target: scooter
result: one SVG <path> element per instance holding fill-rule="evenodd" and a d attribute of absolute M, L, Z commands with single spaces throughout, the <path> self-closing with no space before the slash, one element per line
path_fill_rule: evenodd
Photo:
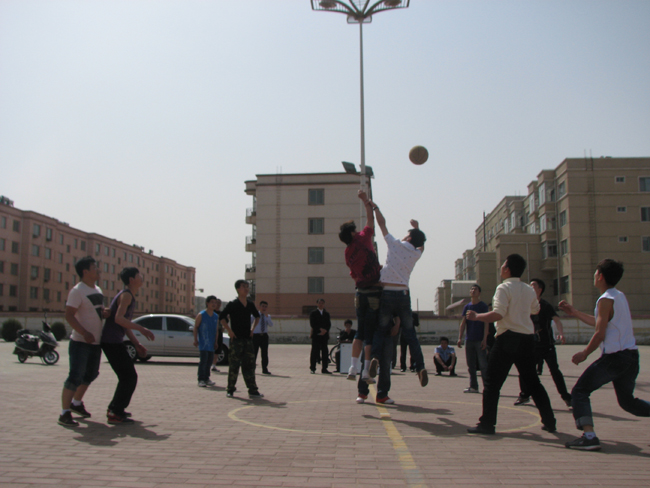
<path fill-rule="evenodd" d="M 17 355 L 19 362 L 24 363 L 30 357 L 37 356 L 46 364 L 51 365 L 55 364 L 59 359 L 59 354 L 55 349 L 58 345 L 49 325 L 46 321 L 43 321 L 43 330 L 36 335 L 32 334 L 29 330 L 21 330 L 17 332 L 17 338 L 15 342 L 15 348 L 13 353 Z M 39 348 L 39 338 L 41 343 Z"/>

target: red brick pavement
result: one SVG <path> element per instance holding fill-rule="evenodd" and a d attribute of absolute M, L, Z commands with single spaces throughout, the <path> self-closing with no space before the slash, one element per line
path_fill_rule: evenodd
<path fill-rule="evenodd" d="M 577 452 L 564 449 L 564 442 L 578 435 L 570 412 L 562 403 L 547 372 L 542 376 L 558 418 L 558 434 L 543 433 L 534 406 L 512 406 L 518 390 L 517 378 L 512 374 L 504 386 L 499 415 L 498 435 L 491 437 L 467 436 L 466 428 L 475 424 L 480 414 L 481 395 L 462 393 L 468 385 L 464 357 L 459 360 L 459 378 L 430 376 L 429 386 L 421 389 L 413 373 L 394 373 L 391 395 L 397 402 L 396 406 L 356 405 L 356 384 L 339 375 L 309 375 L 307 345 L 270 345 L 270 368 L 274 375 L 256 377 L 265 399 L 249 401 L 241 376 L 235 399 L 225 398 L 226 368 L 212 376 L 218 387 L 204 389 L 196 387 L 197 359 L 156 358 L 138 365 L 139 383 L 130 408 L 137 422 L 132 425 L 107 425 L 104 413 L 117 381 L 108 363 L 102 362 L 100 376 L 87 393 L 84 404 L 94 415 L 75 429 L 57 425 L 62 384 L 67 374 L 67 342 L 60 347 L 61 361 L 55 366 L 44 366 L 37 358 L 20 365 L 12 353 L 13 345 L 0 342 L 0 406 L 4 416 L 0 433 L 0 484 L 1 488 L 54 486 L 79 487 L 210 487 L 222 485 L 276 487 L 338 487 L 469 486 L 649 486 L 650 463 L 649 419 L 636 418 L 619 409 L 611 385 L 593 394 L 596 429 L 604 449 L 600 452 Z M 570 388 L 584 368 L 569 363 L 578 346 L 557 347 L 561 366 Z M 650 347 L 642 347 L 638 396 L 650 400 Z M 425 346 L 424 350 L 431 374 L 433 346 Z M 382 411 L 390 416 L 380 421 Z"/>

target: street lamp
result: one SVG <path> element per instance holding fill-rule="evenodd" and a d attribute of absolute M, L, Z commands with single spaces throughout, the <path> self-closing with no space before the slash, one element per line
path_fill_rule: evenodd
<path fill-rule="evenodd" d="M 347 15 L 347 22 L 350 24 L 359 24 L 360 46 L 360 124 L 361 158 L 360 169 L 361 189 L 366 190 L 365 140 L 364 90 L 363 59 L 363 43 L 362 24 L 371 22 L 373 14 L 384 11 L 408 7 L 411 0 L 380 0 L 369 6 L 371 0 L 350 0 L 346 2 L 338 0 L 311 0 L 312 10 L 319 11 L 337 12 Z"/>

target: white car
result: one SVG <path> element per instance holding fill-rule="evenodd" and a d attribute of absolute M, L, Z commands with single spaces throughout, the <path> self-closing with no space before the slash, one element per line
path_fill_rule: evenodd
<path fill-rule="evenodd" d="M 148 357 L 137 356 L 135 348 L 126 336 L 125 341 L 130 356 L 135 360 L 147 361 L 153 356 L 199 357 L 199 349 L 193 345 L 194 341 L 193 332 L 194 320 L 186 316 L 170 314 L 149 314 L 137 318 L 132 321 L 151 330 L 155 336 L 155 341 L 149 341 L 137 331 L 133 332 L 148 351 Z M 224 333 L 222 348 L 216 353 L 218 359 L 217 364 L 228 364 L 229 337 Z"/>

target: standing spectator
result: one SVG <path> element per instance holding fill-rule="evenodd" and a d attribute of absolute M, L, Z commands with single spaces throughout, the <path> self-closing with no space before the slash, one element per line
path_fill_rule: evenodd
<path fill-rule="evenodd" d="M 255 362 L 257 361 L 258 351 L 261 350 L 261 355 L 262 373 L 268 375 L 272 374 L 268 369 L 269 359 L 268 355 L 269 341 L 268 329 L 273 326 L 273 323 L 270 316 L 267 312 L 268 304 L 266 301 L 261 301 L 259 305 L 259 310 L 260 318 L 253 332 L 253 341 L 255 356 Z"/>
<path fill-rule="evenodd" d="M 477 365 L 480 370 L 483 384 L 485 387 L 485 380 L 487 369 L 487 339 L 489 331 L 489 326 L 487 322 L 474 321 L 468 320 L 466 316 L 467 312 L 471 310 L 477 313 L 484 313 L 488 312 L 488 307 L 484 302 L 480 300 L 481 289 L 478 284 L 474 284 L 470 289 L 471 302 L 465 305 L 459 329 L 459 336 L 457 346 L 462 349 L 464 331 L 467 329 L 465 354 L 470 378 L 470 383 L 468 388 L 464 390 L 464 393 L 479 393 L 477 377 Z"/>
<path fill-rule="evenodd" d="M 223 344 L 223 327 L 219 321 L 217 333 L 217 343 L 215 347 L 215 353 L 213 358 L 211 371 L 216 372 L 221 372 L 216 366 L 218 362 L 220 352 L 222 348 Z M 219 315 L 220 313 L 222 304 L 221 300 L 217 298 L 217 307 L 215 310 Z"/>
<path fill-rule="evenodd" d="M 310 336 L 312 344 L 310 358 L 310 368 L 311 374 L 315 374 L 316 364 L 320 359 L 321 365 L 321 372 L 324 374 L 333 374 L 327 368 L 329 363 L 328 356 L 328 348 L 329 332 L 331 325 L 330 314 L 324 308 L 325 301 L 322 297 L 317 300 L 317 308 L 311 312 L 309 318 L 311 330 Z"/>
<path fill-rule="evenodd" d="M 198 387 L 215 386 L 214 382 L 210 380 L 210 367 L 213 362 L 217 340 L 217 332 L 219 325 L 219 316 L 216 311 L 218 306 L 218 300 L 216 296 L 211 295 L 206 298 L 206 309 L 199 313 L 195 320 L 195 325 L 193 330 L 194 340 L 194 346 L 199 348 L 200 357 L 198 369 Z"/>

